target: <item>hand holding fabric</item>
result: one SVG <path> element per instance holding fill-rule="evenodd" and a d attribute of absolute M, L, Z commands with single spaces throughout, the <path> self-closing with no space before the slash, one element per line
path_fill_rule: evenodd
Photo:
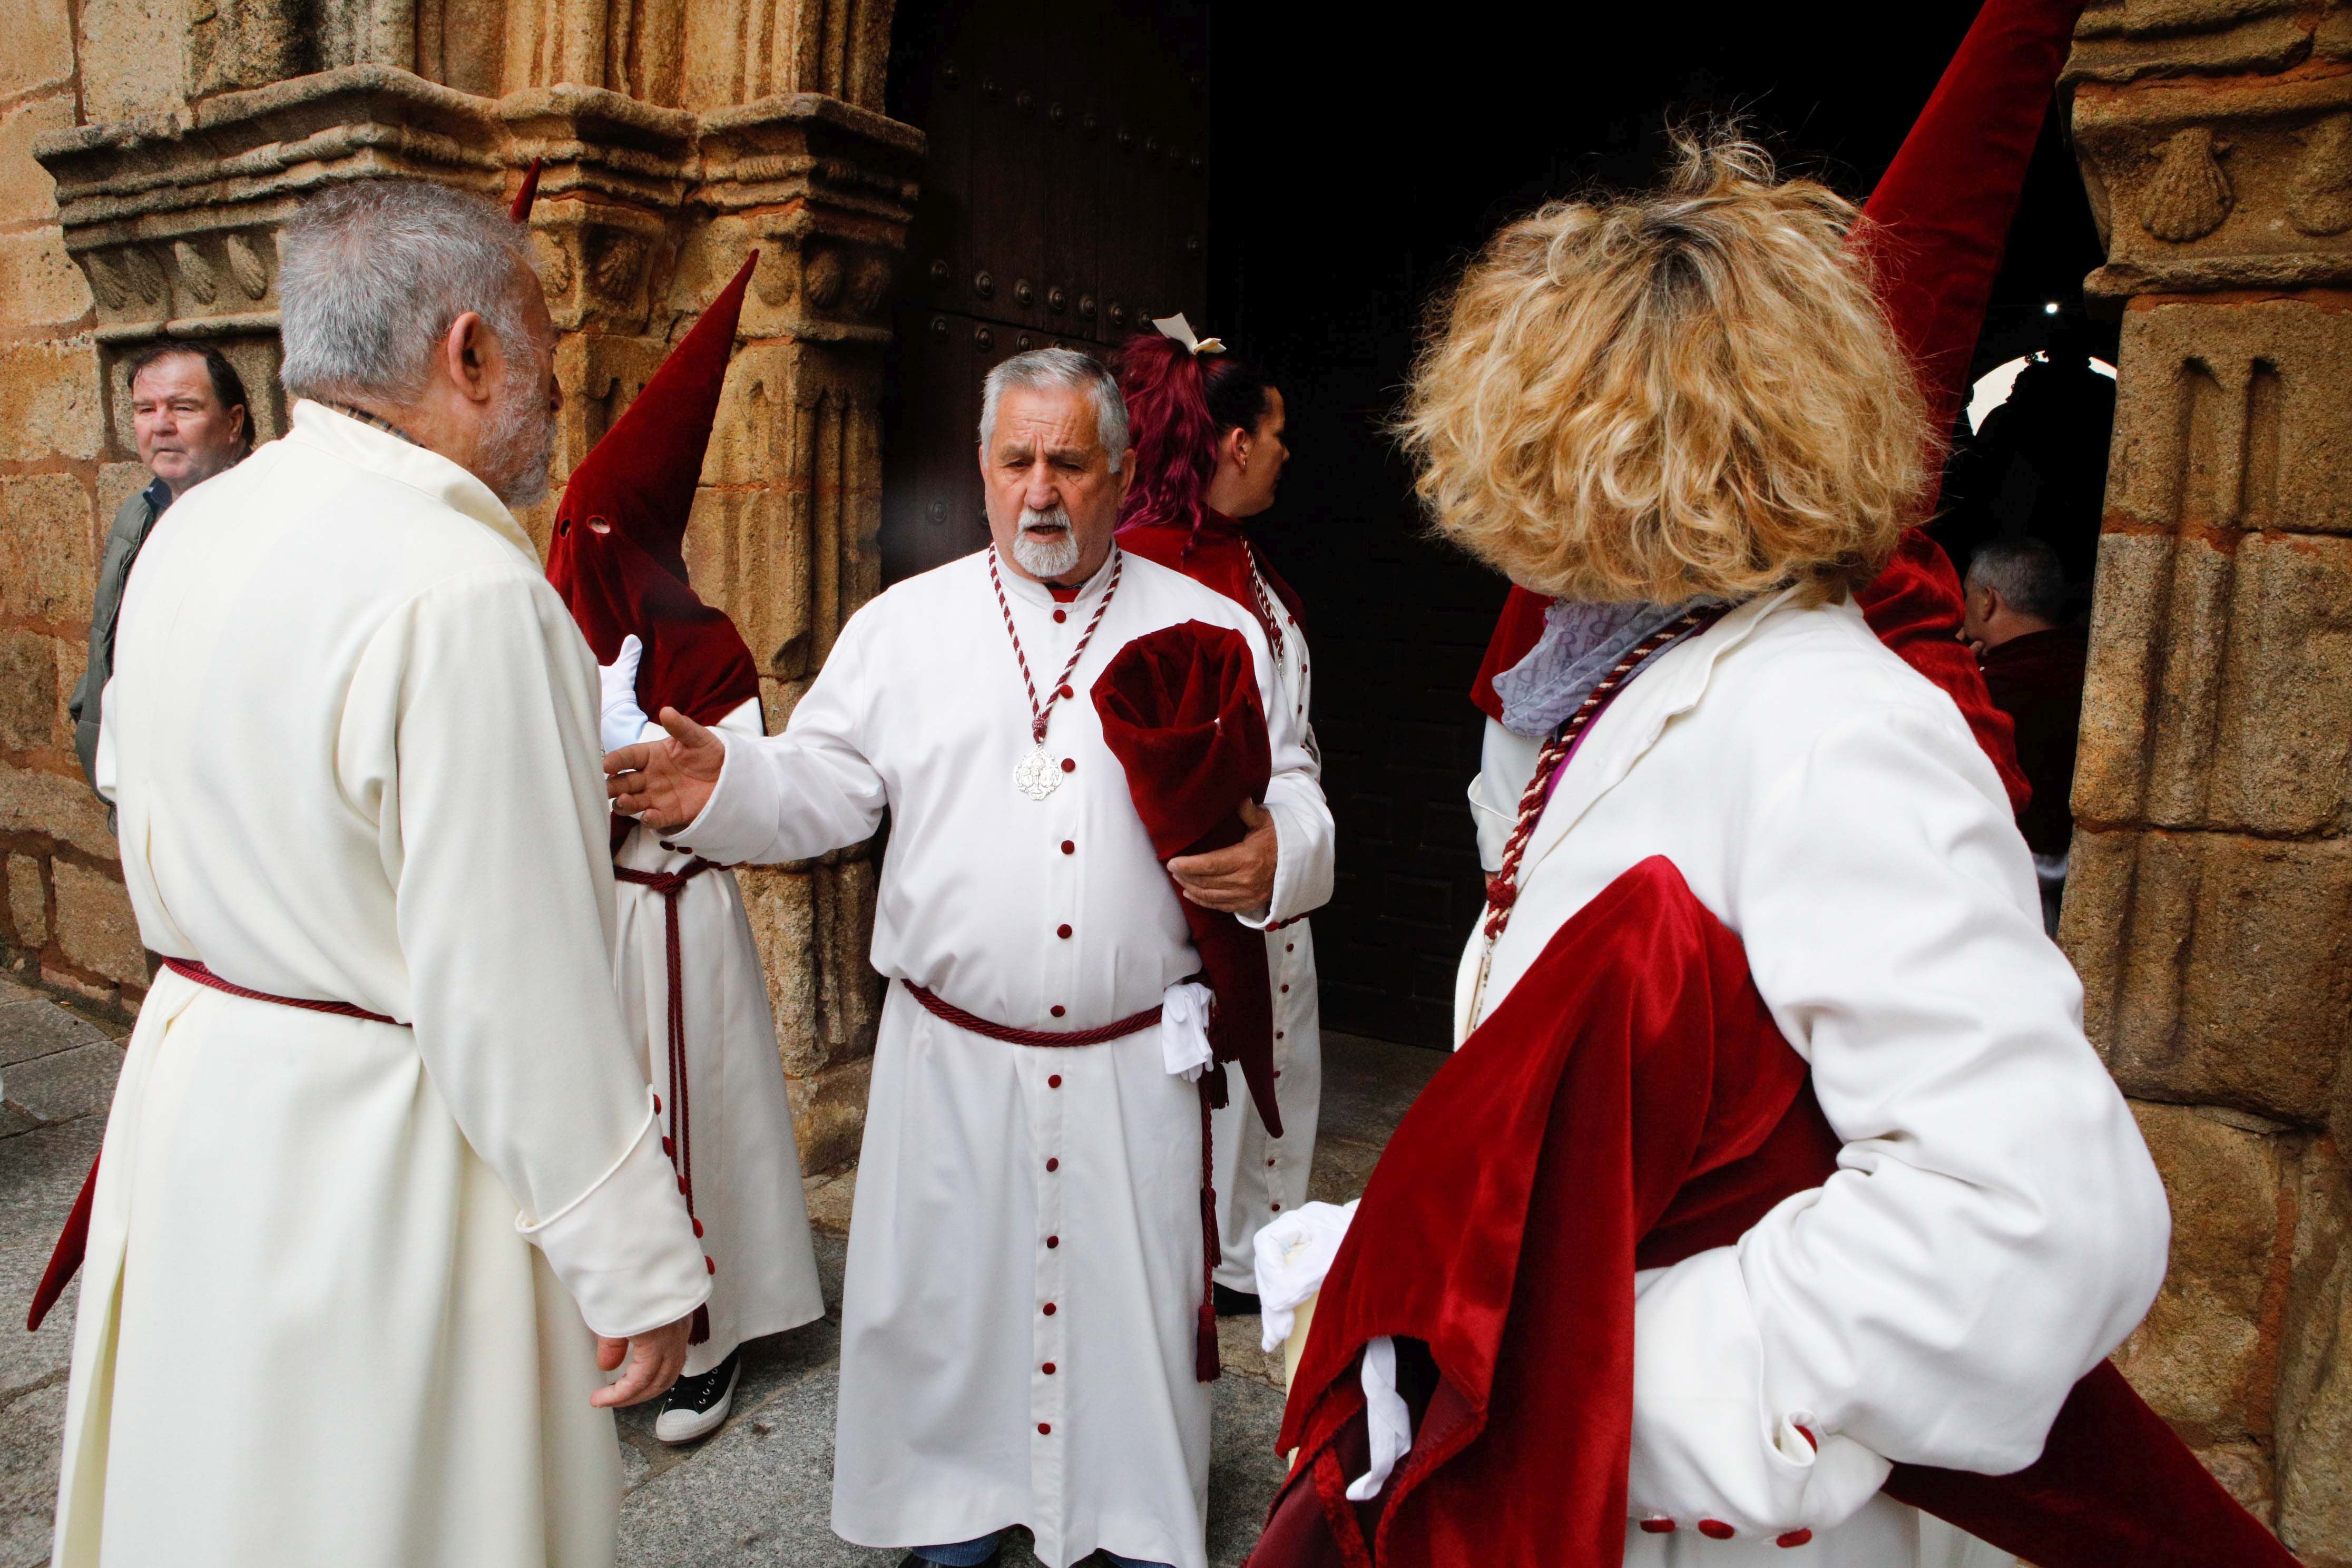
<path fill-rule="evenodd" d="M 700 816 L 717 785 L 725 763 L 726 744 L 719 734 L 667 706 L 658 718 L 668 738 L 618 748 L 604 758 L 608 795 L 616 811 L 636 817 L 661 833 L 682 829 Z"/>
<path fill-rule="evenodd" d="M 1221 849 L 1175 857 L 1165 863 L 1183 896 L 1192 903 L 1222 912 L 1255 915 L 1266 910 L 1272 899 L 1278 857 L 1277 834 L 1272 816 L 1255 800 L 1244 799 L 1237 809 L 1245 834 L 1240 841 Z"/>
<path fill-rule="evenodd" d="M 601 692 L 599 737 L 607 752 L 616 751 L 641 741 L 651 722 L 641 708 L 636 692 L 637 675 L 644 650 L 642 640 L 634 634 L 625 637 L 613 664 L 599 666 Z"/>

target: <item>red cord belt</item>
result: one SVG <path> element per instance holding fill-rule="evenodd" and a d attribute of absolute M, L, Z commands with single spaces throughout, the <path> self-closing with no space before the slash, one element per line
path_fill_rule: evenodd
<path fill-rule="evenodd" d="M 100 1159 L 95 1159 L 65 1223 L 31 1301 L 26 1325 L 28 1331 L 37 1331 L 84 1260 Z M 162 965 L 194 984 L 237 997 L 314 1012 L 401 1026 L 397 1019 L 341 1002 L 283 996 L 236 984 L 218 976 L 199 961 L 162 954 Z"/>
<path fill-rule="evenodd" d="M 991 1039 L 1025 1047 L 1047 1048 L 1098 1045 L 1134 1035 L 1160 1023 L 1163 1008 L 1157 1005 L 1106 1025 L 1082 1030 L 1049 1031 L 1017 1028 L 993 1023 L 950 1004 L 927 988 L 902 977 L 901 984 L 928 1011 L 948 1024 Z M 1203 1247 L 1203 1290 L 1196 1321 L 1196 1380 L 1205 1383 L 1216 1380 L 1220 1371 L 1213 1279 L 1221 1250 L 1216 1224 L 1213 1171 L 1212 1075 L 1204 1073 L 1198 1082 L 1202 1138 L 1202 1174 L 1200 1202 Z"/>
<path fill-rule="evenodd" d="M 667 1054 L 669 1074 L 668 1134 L 662 1139 L 664 1151 L 671 1159 L 697 1238 L 704 1237 L 704 1226 L 695 1213 L 690 1142 L 690 1099 L 685 1031 L 680 897 L 687 884 L 706 871 L 719 868 L 718 864 L 696 856 L 677 870 L 663 873 L 638 870 L 615 863 L 613 869 L 617 881 L 647 889 L 662 898 L 665 907 L 667 992 Z M 707 1342 L 710 1331 L 707 1306 L 696 1310 L 689 1340 L 697 1345 Z M 715 1275 L 716 1264 L 706 1249 L 706 1267 Z M 656 1096 L 656 1113 L 663 1109 Z"/>

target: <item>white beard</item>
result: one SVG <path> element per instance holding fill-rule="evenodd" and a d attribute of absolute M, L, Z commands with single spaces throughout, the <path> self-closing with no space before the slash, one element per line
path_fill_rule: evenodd
<path fill-rule="evenodd" d="M 1040 513 L 1024 509 L 1012 551 L 1014 561 L 1026 574 L 1042 580 L 1058 579 L 1077 567 L 1082 554 L 1066 510 L 1058 507 L 1049 512 Z M 1063 531 L 1050 540 L 1034 536 L 1027 531 L 1034 524 L 1059 524 Z"/>

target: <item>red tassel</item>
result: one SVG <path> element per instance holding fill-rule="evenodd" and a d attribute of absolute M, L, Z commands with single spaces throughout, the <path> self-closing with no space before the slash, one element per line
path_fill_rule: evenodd
<path fill-rule="evenodd" d="M 1217 1322 L 1213 1299 L 1202 1302 L 1197 1314 L 1196 1335 L 1196 1381 L 1202 1383 L 1215 1382 L 1221 1374 Z"/>
<path fill-rule="evenodd" d="M 698 1345 L 708 1342 L 710 1335 L 709 1314 L 707 1306 L 698 1306 L 695 1311 L 688 1343 Z"/>
<path fill-rule="evenodd" d="M 47 1315 L 83 1262 L 99 1167 L 96 1156 L 54 1247 L 52 1256 L 34 1295 L 26 1323 L 28 1331 L 38 1331 Z"/>

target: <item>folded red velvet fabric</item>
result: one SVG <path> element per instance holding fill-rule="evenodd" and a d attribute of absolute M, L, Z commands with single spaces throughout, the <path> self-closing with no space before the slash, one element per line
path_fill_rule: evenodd
<path fill-rule="evenodd" d="M 1113 658 L 1091 690 L 1107 744 L 1125 769 L 1132 799 L 1160 860 L 1225 847 L 1243 838 L 1242 802 L 1262 800 L 1271 774 L 1270 743 L 1251 649 L 1240 632 L 1195 621 L 1162 628 L 1132 640 Z M 1264 937 L 1229 914 L 1202 908 L 1175 892 L 1201 957 L 1205 981 L 1217 1001 L 1209 1037 L 1218 1062 L 1237 1061 L 1268 1131 L 1280 1136 L 1282 1124 L 1273 1082 L 1271 994 Z"/>
<path fill-rule="evenodd" d="M 1299 1450 L 1249 1568 L 1453 1568 L 1502 1562 L 1609 1568 L 1622 1563 L 1631 1443 L 1634 1272 L 1734 1242 L 1780 1201 L 1828 1179 L 1841 1144 L 1811 1096 L 1804 1063 L 1780 1036 L 1753 984 L 1739 940 L 1698 902 L 1671 862 L 1654 856 L 1625 873 L 1560 928 L 1533 967 L 1426 1088 L 1389 1143 L 1324 1285 L 1277 1446 Z M 1898 1465 L 1885 1489 L 2044 1568 L 2139 1568 L 2289 1564 L 2294 1560 L 2228 1495 L 2109 1365 L 2102 1364 L 2067 1399 L 2041 1461 L 2009 1478 Z M 1356 1505 L 1343 1488 L 1367 1467 L 1360 1352 L 1381 1335 L 1398 1336 L 1400 1386 L 1416 1416 L 1412 1445 L 1378 1499 Z"/>

